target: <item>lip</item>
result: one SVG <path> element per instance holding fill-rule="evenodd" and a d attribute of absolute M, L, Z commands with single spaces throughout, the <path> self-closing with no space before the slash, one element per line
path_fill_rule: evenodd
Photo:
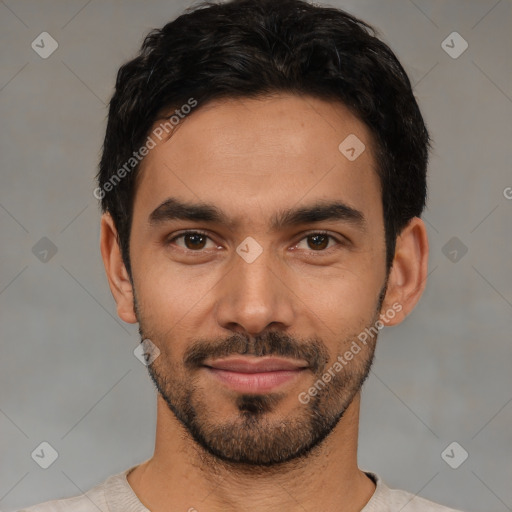
<path fill-rule="evenodd" d="M 244 358 L 234 358 L 215 360 L 208 364 L 204 365 L 209 374 L 226 386 L 235 391 L 250 393 L 265 393 L 277 388 L 298 378 L 308 366 L 304 361 L 289 360 L 276 358 L 267 358 L 255 357 L 250 359 Z"/>
<path fill-rule="evenodd" d="M 204 365 L 206 366 L 215 369 L 248 374 L 283 371 L 295 371 L 301 369 L 307 368 L 307 362 L 299 360 L 293 360 L 271 357 L 255 357 L 249 358 L 232 357 L 224 359 L 218 359 Z"/>

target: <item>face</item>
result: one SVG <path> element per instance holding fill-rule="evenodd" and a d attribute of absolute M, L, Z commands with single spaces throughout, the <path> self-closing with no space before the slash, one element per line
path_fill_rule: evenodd
<path fill-rule="evenodd" d="M 358 392 L 369 371 L 377 337 L 359 336 L 378 321 L 386 282 L 384 225 L 379 179 L 376 172 L 369 130 L 343 106 L 311 98 L 282 95 L 263 99 L 216 101 L 199 107 L 175 131 L 169 140 L 158 144 L 145 158 L 137 186 L 130 242 L 135 309 L 142 339 L 149 339 L 161 351 L 148 370 L 162 397 L 199 447 L 221 460 L 252 465 L 272 465 L 309 455 L 334 428 Z M 355 160 L 350 150 L 341 152 L 338 145 L 353 133 L 366 147 Z"/>

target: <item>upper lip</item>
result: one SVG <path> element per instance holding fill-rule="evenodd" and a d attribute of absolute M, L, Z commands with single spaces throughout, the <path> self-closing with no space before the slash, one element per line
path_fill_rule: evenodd
<path fill-rule="evenodd" d="M 293 360 L 270 357 L 272 358 L 255 357 L 251 358 L 231 357 L 230 358 L 213 360 L 204 365 L 212 368 L 243 373 L 253 373 L 277 371 L 296 370 L 305 368 L 308 366 L 306 362 L 299 360 Z"/>

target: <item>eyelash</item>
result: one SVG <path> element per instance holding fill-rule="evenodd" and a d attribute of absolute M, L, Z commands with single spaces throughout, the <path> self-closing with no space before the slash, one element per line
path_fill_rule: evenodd
<path fill-rule="evenodd" d="M 328 232 L 320 230 L 321 231 L 314 231 L 304 234 L 302 237 L 295 245 L 297 245 L 303 240 L 311 236 L 316 235 L 326 236 L 333 240 L 340 246 L 347 245 L 347 242 L 336 237 Z M 199 230 L 192 230 L 183 232 L 167 240 L 166 245 L 169 245 L 173 242 L 180 238 L 184 237 L 188 235 L 201 235 L 206 237 L 211 240 L 211 237 L 206 232 Z M 314 253 L 326 253 L 335 247 L 330 247 L 322 250 L 315 251 L 311 249 L 309 252 Z M 204 250 L 190 250 L 185 248 L 184 250 L 190 253 L 196 253 L 201 254 Z"/>

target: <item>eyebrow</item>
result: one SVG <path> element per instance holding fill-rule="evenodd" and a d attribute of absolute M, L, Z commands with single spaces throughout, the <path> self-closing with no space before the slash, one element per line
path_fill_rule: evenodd
<path fill-rule="evenodd" d="M 328 201 L 322 200 L 308 206 L 278 211 L 271 219 L 271 230 L 276 231 L 288 226 L 292 227 L 297 225 L 317 223 L 324 221 L 343 221 L 365 231 L 367 220 L 362 212 L 340 201 Z M 223 224 L 233 229 L 236 223 L 215 205 L 204 203 L 191 203 L 183 202 L 175 198 L 168 198 L 155 209 L 149 216 L 149 225 L 154 226 L 173 220 L 183 220 Z"/>

